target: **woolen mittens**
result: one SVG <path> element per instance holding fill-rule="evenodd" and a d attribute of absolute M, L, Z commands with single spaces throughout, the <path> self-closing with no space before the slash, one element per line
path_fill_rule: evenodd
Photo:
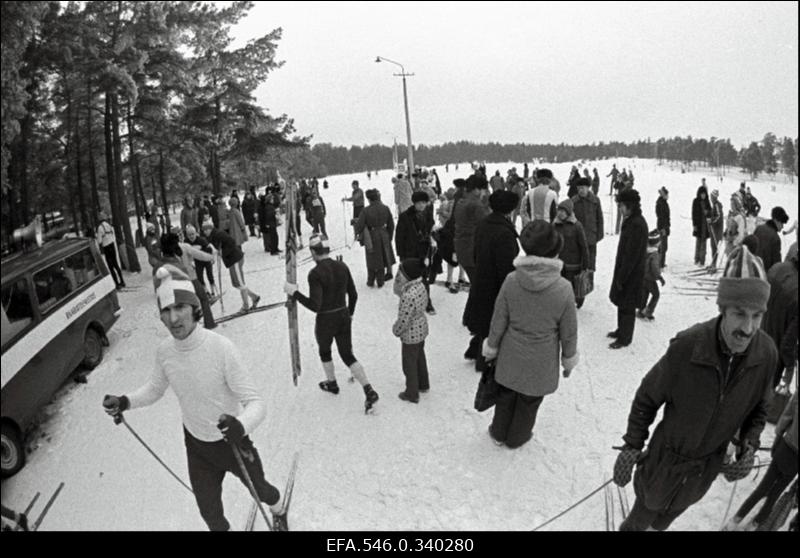
<path fill-rule="evenodd" d="M 235 417 L 225 414 L 220 416 L 217 426 L 222 433 L 225 440 L 230 443 L 238 446 L 244 438 L 245 434 L 244 428 L 240 421 Z"/>
<path fill-rule="evenodd" d="M 623 487 L 627 485 L 631 479 L 633 470 L 641 455 L 642 451 L 625 445 L 619 454 L 614 465 L 613 480 L 616 485 Z"/>
<path fill-rule="evenodd" d="M 744 479 L 750 474 L 754 465 L 755 453 L 752 448 L 748 447 L 744 454 L 738 459 L 724 464 L 722 468 L 722 473 L 727 481 L 732 482 Z"/>

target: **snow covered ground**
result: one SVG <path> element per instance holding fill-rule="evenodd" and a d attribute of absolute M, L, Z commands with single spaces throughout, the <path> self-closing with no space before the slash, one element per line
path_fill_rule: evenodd
<path fill-rule="evenodd" d="M 637 322 L 633 345 L 617 352 L 607 349 L 606 332 L 615 328 L 615 310 L 607 296 L 618 236 L 607 236 L 598 246 L 596 288 L 579 312 L 580 365 L 541 406 L 532 441 L 516 451 L 493 445 L 486 431 L 493 412 L 477 413 L 472 406 L 478 375 L 462 357 L 469 336 L 460 319 L 467 295 L 432 286 L 431 295 L 438 314 L 429 318 L 431 333 L 426 344 L 432 390 L 415 406 L 396 398 L 405 385 L 400 365 L 400 342 L 390 334 L 399 301 L 388 284 L 382 289 L 367 288 L 363 249 L 352 244 L 351 207 L 340 202 L 356 177 L 365 189 L 377 187 L 392 208 L 391 170 L 384 170 L 370 180 L 363 174 L 327 177 L 331 189 L 321 191 L 328 209 L 327 226 L 332 243 L 351 269 L 360 295 L 354 319 L 354 351 L 381 397 L 375 416 L 364 416 L 362 389 L 346 381 L 345 368 L 334 352 L 341 393 L 334 397 L 316 387 L 323 376 L 313 336 L 314 315 L 300 307 L 301 375 L 298 388 L 292 385 L 289 362 L 286 313 L 280 308 L 224 323 L 216 331 L 232 339 L 262 387 L 268 406 L 267 419 L 252 436 L 272 482 L 282 487 L 294 451 L 301 453 L 290 523 L 292 530 L 530 530 L 569 506 L 610 477 L 630 404 L 637 385 L 677 331 L 718 314 L 713 296 L 686 296 L 673 289 L 690 283 L 681 275 L 692 268 L 691 203 L 701 177 L 720 191 L 723 205 L 744 177 L 734 171 L 719 182 L 710 168 L 684 173 L 650 161 L 618 159 L 587 163 L 603 176 L 600 192 L 605 211 L 610 212 L 607 175 L 613 163 L 633 170 L 650 228 L 655 226 L 654 205 L 660 185 L 671 192 L 672 226 L 665 286 L 654 323 Z M 139 249 L 145 272 L 126 276 L 126 283 L 142 287 L 119 295 L 124 312 L 111 332 L 103 363 L 89 376 L 88 384 L 68 384 L 43 413 L 43 422 L 28 441 L 32 451 L 24 471 L 2 483 L 3 504 L 22 510 L 37 491 L 43 493 L 32 514 L 35 518 L 46 499 L 62 480 L 66 485 L 44 522 L 42 530 L 205 530 L 192 496 L 166 473 L 123 426 L 115 426 L 101 408 L 102 395 L 128 392 L 145 381 L 151 370 L 155 344 L 169 333 L 159 321 L 144 250 Z M 183 479 L 188 480 L 178 404 L 172 392 L 152 407 L 127 413 L 129 423 Z M 284 260 L 264 253 L 259 239 L 250 239 L 245 246 L 248 283 L 267 303 L 283 299 Z M 706 496 L 673 524 L 674 530 L 718 530 L 734 487 L 720 477 Z M 793 220 L 798 214 L 797 187 L 779 179 L 747 181 L 767 216 L 774 205 L 782 205 Z M 603 494 L 598 494 L 544 529 L 552 530 L 605 530 Z M 236 529 L 243 527 L 249 506 L 248 491 L 229 475 L 223 492 L 226 513 Z M 237 311 L 242 302 L 223 272 L 225 312 Z M 455 177 L 467 177 L 469 165 L 463 162 L 457 171 L 436 167 L 445 189 Z M 734 491 L 731 513 L 756 485 L 753 474 Z M 572 163 L 548 165 L 563 185 Z M 516 166 L 521 175 L 522 163 L 488 164 L 489 174 Z M 307 292 L 306 276 L 310 263 L 298 269 L 301 291 Z M 772 427 L 767 425 L 762 444 L 772 443 Z M 794 237 L 784 237 L 784 254 Z M 626 492 L 632 505 L 634 492 L 629 484 Z M 310 231 L 303 221 L 304 242 Z"/>

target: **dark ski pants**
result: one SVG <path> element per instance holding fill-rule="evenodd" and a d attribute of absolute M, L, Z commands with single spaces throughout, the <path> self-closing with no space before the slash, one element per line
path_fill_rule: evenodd
<path fill-rule="evenodd" d="M 190 482 L 201 515 L 211 531 L 228 531 L 230 526 L 224 515 L 222 499 L 222 484 L 226 473 L 230 472 L 240 479 L 247 489 L 247 482 L 243 477 L 230 445 L 223 440 L 212 442 L 204 442 L 196 439 L 184 428 Z M 242 456 L 245 467 L 252 481 L 260 500 L 270 506 L 276 504 L 280 499 L 279 490 L 273 486 L 265 479 L 262 465 L 257 451 L 249 437 L 245 437 L 241 444 Z"/>
<path fill-rule="evenodd" d="M 744 502 L 736 513 L 737 517 L 744 518 L 762 498 L 766 498 L 764 504 L 754 518 L 755 523 L 763 524 L 769 517 L 777 500 L 786 488 L 798 473 L 798 454 L 781 438 L 776 443 L 770 464 L 760 483 L 752 493 Z"/>
<path fill-rule="evenodd" d="M 490 428 L 492 436 L 499 441 L 505 442 L 506 446 L 513 449 L 521 446 L 530 440 L 539 408 L 544 396 L 528 396 L 499 385 L 498 395 L 493 418 Z"/>
<path fill-rule="evenodd" d="M 427 390 L 430 388 L 427 364 L 424 348 L 425 343 L 423 339 L 422 343 L 410 344 L 403 343 L 401 353 L 402 367 L 406 382 L 405 394 L 411 399 L 416 400 L 419 398 L 419 390 Z"/>
<path fill-rule="evenodd" d="M 319 234 L 320 232 L 327 237 L 326 228 L 324 218 L 314 218 L 311 222 L 313 228 L 313 232 Z"/>
<path fill-rule="evenodd" d="M 619 525 L 619 531 L 644 531 L 649 528 L 661 531 L 667 529 L 672 522 L 684 512 L 688 508 L 676 509 L 671 509 L 667 511 L 657 511 L 651 510 L 645 507 L 641 499 L 637 497 L 634 504 L 625 520 Z"/>
<path fill-rule="evenodd" d="M 254 223 L 249 223 L 247 226 L 249 230 L 249 233 L 251 237 L 255 237 L 256 236 L 255 225 Z"/>
<path fill-rule="evenodd" d="M 644 280 L 644 293 L 642 303 L 642 307 L 644 310 L 644 314 L 652 317 L 656 307 L 660 298 L 660 290 L 658 284 L 655 280 Z"/>
<path fill-rule="evenodd" d="M 108 267 L 116 286 L 121 287 L 125 285 L 121 270 L 118 263 L 116 253 L 116 248 L 113 243 L 102 248 L 103 253 Z"/>
<path fill-rule="evenodd" d="M 208 280 L 208 282 L 211 287 L 215 286 L 214 276 L 213 269 L 213 262 L 195 260 L 195 269 L 197 277 L 200 282 L 205 289 L 205 280 L 203 276 L 204 272 Z"/>
<path fill-rule="evenodd" d="M 575 283 L 577 276 L 581 273 L 581 269 L 575 270 L 567 270 L 566 266 L 562 267 L 561 276 L 565 278 L 570 284 L 573 288 L 573 292 L 575 292 Z M 575 296 L 575 300 L 578 307 L 580 308 L 584 301 L 584 297 L 580 297 Z"/>
<path fill-rule="evenodd" d="M 632 342 L 634 331 L 636 318 L 635 317 L 635 307 L 621 306 L 623 307 L 618 307 L 617 316 L 617 329 L 618 335 L 617 339 L 619 342 L 627 345 Z"/>
<path fill-rule="evenodd" d="M 668 240 L 669 236 L 663 232 L 662 232 L 660 236 L 660 243 L 659 247 L 660 259 L 660 267 L 663 268 L 667 265 L 665 265 L 666 258 L 666 254 L 668 250 Z"/>
<path fill-rule="evenodd" d="M 390 272 L 390 266 L 389 268 L 375 269 L 368 269 L 368 276 L 367 280 L 368 286 L 373 286 L 377 282 L 377 287 L 382 287 L 386 279 L 387 272 Z"/>
<path fill-rule="evenodd" d="M 194 279 L 192 282 L 196 294 L 200 301 L 205 329 L 213 329 L 216 325 L 207 294 L 203 285 L 198 279 Z"/>
<path fill-rule="evenodd" d="M 704 238 L 697 237 L 695 243 L 695 252 L 694 259 L 696 264 L 701 265 L 705 265 L 708 239 Z"/>
<path fill-rule="evenodd" d="M 346 307 L 328 312 L 321 312 L 316 315 L 315 334 L 319 349 L 319 356 L 323 362 L 332 362 L 332 344 L 335 339 L 338 352 L 345 365 L 349 367 L 357 361 L 352 352 L 352 339 L 351 326 L 352 320 Z"/>

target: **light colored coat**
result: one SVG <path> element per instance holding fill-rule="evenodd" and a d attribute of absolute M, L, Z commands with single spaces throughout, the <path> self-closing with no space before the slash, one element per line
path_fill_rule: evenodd
<path fill-rule="evenodd" d="M 423 342 L 429 333 L 427 318 L 425 312 L 428 301 L 428 295 L 420 277 L 404 284 L 401 289 L 398 317 L 392 328 L 393 334 L 401 339 L 403 344 L 415 344 Z"/>
<path fill-rule="evenodd" d="M 565 369 L 571 370 L 577 363 L 577 319 L 575 302 L 572 285 L 560 275 L 563 264 L 559 259 L 531 256 L 520 256 L 514 260 L 515 270 L 506 277 L 496 300 L 487 343 L 489 347 L 498 349 L 495 378 L 498 383 L 519 393 L 530 396 L 542 396 L 555 392 L 558 385 L 560 360 Z"/>

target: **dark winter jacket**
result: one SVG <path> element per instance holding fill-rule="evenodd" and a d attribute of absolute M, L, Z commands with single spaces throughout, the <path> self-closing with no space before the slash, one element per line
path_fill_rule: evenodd
<path fill-rule="evenodd" d="M 426 210 L 417 213 L 417 209 L 413 206 L 401 213 L 398 219 L 395 235 L 396 254 L 402 260 L 406 258 L 417 258 L 421 260 L 427 257 L 430 246 L 430 235 L 434 223 L 431 214 Z"/>
<path fill-rule="evenodd" d="M 656 227 L 659 231 L 663 231 L 668 237 L 670 234 L 670 229 L 671 225 L 670 216 L 670 208 L 667 200 L 660 196 L 659 197 L 656 202 L 656 214 L 657 222 Z"/>
<path fill-rule="evenodd" d="M 514 260 L 519 252 L 515 227 L 503 214 L 493 212 L 480 222 L 476 228 L 474 252 L 475 270 L 464 315 L 464 322 L 473 334 L 484 337 L 488 335 L 496 297 L 507 275 L 514 270 Z"/>
<path fill-rule="evenodd" d="M 257 200 L 251 196 L 246 196 L 242 203 L 241 209 L 245 224 L 248 225 L 255 224 L 255 217 L 257 204 Z"/>
<path fill-rule="evenodd" d="M 770 219 L 763 224 L 757 226 L 753 234 L 757 237 L 759 241 L 757 254 L 762 260 L 765 270 L 769 271 L 774 264 L 781 261 L 781 239 L 776 225 L 774 221 Z"/>
<path fill-rule="evenodd" d="M 604 238 L 604 221 L 603 212 L 599 198 L 594 194 L 589 192 L 585 198 L 577 195 L 571 198 L 574 209 L 574 215 L 582 225 L 585 235 L 587 244 L 591 246 L 595 245 Z"/>
<path fill-rule="evenodd" d="M 474 233 L 479 222 L 488 215 L 488 209 L 481 203 L 478 189 L 465 193 L 464 197 L 455 204 L 452 217 L 455 227 L 454 242 L 459 264 L 465 267 L 474 267 Z"/>
<path fill-rule="evenodd" d="M 208 240 L 213 244 L 216 249 L 220 251 L 222 260 L 226 268 L 229 268 L 243 258 L 243 253 L 240 247 L 228 233 L 217 229 L 213 229 L 208 236 Z"/>
<path fill-rule="evenodd" d="M 600 182 L 600 178 L 595 168 L 591 184 L 591 189 L 593 194 L 597 195 L 599 191 Z"/>
<path fill-rule="evenodd" d="M 752 194 L 745 193 L 743 203 L 747 216 L 757 216 L 761 209 L 760 203 L 758 201 Z"/>
<path fill-rule="evenodd" d="M 567 271 L 587 270 L 589 261 L 588 247 L 583 227 L 577 219 L 573 221 L 570 220 L 562 221 L 557 218 L 553 224 L 556 230 L 560 233 L 564 240 L 562 249 L 557 257 L 564 262 L 564 269 Z"/>
<path fill-rule="evenodd" d="M 635 448 L 642 448 L 648 437 L 648 431 L 660 408 L 664 406 L 663 418 L 654 431 L 643 458 L 637 467 L 634 483 L 635 494 L 648 509 L 656 511 L 682 510 L 701 499 L 720 472 L 728 443 L 736 436 L 758 448 L 772 391 L 771 378 L 777 364 L 777 352 L 768 335 L 758 329 L 743 357 L 737 359 L 725 382 L 721 368 L 729 366 L 730 357 L 725 355 L 719 339 L 720 316 L 679 333 L 671 341 L 666 353 L 645 376 L 636 393 L 629 416 L 625 442 Z"/>
<path fill-rule="evenodd" d="M 268 203 L 266 198 L 259 201 L 258 219 L 260 228 L 262 232 L 272 229 L 277 229 L 277 223 L 276 210 L 272 203 Z"/>
<path fill-rule="evenodd" d="M 355 227 L 355 235 L 362 233 L 370 236 L 370 243 L 365 242 L 365 252 L 367 269 L 374 270 L 382 270 L 394 264 L 395 258 L 391 243 L 394 230 L 394 222 L 390 210 L 379 200 L 370 203 L 360 214 Z"/>
<path fill-rule="evenodd" d="M 625 219 L 622 223 L 615 264 L 614 274 L 609 296 L 612 303 L 619 307 L 635 307 L 640 301 L 644 275 L 648 235 L 648 226 L 639 209 Z"/>
<path fill-rule="evenodd" d="M 708 199 L 708 195 L 706 187 L 700 186 L 697 191 L 697 195 L 692 204 L 692 214 L 693 236 L 704 240 L 709 237 L 709 233 L 707 220 L 711 215 L 711 207 Z M 701 200 L 700 196 L 701 192 L 706 194 L 706 198 Z"/>
<path fill-rule="evenodd" d="M 798 352 L 798 333 L 797 329 L 798 307 L 798 260 L 796 254 L 792 259 L 773 265 L 768 274 L 768 280 L 771 286 L 770 295 L 767 306 L 767 310 L 762 320 L 761 327 L 774 341 L 778 349 L 781 360 L 784 366 L 790 366 L 796 361 Z"/>

